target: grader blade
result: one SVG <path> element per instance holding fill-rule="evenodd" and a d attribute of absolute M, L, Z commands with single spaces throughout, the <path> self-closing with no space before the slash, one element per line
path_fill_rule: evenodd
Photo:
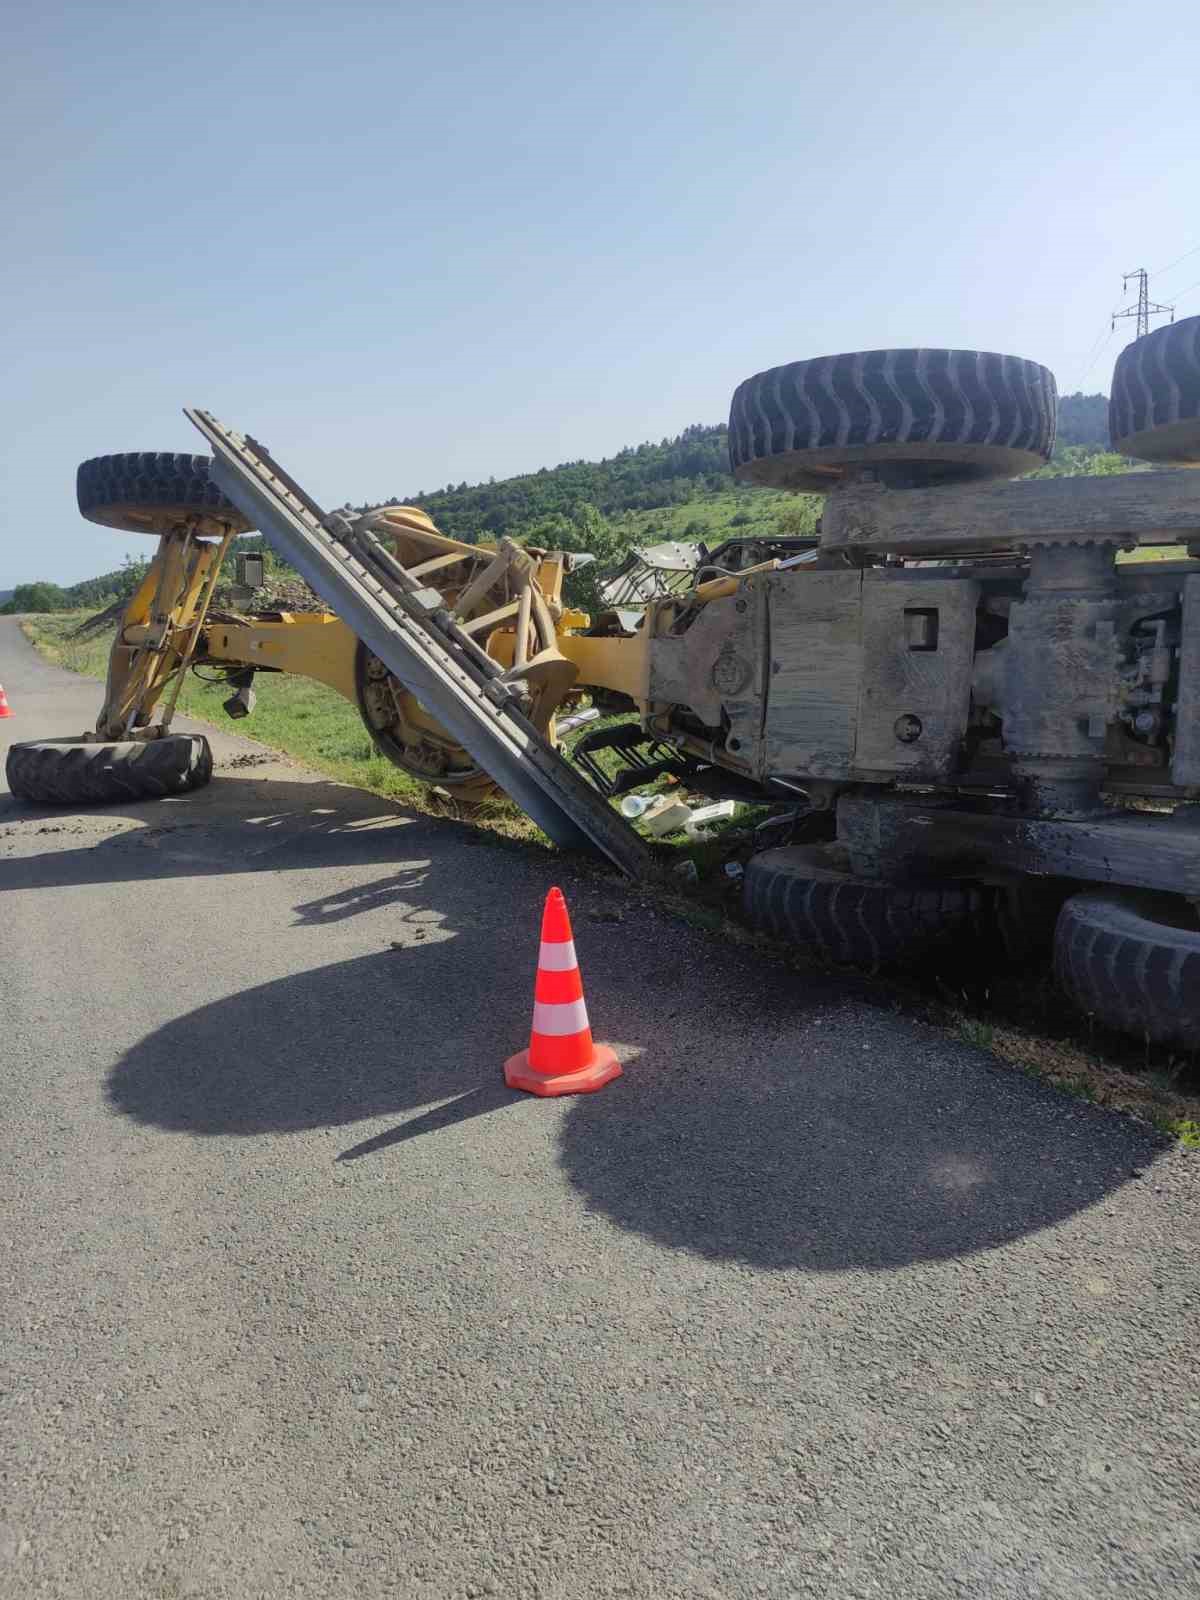
<path fill-rule="evenodd" d="M 327 515 L 257 442 L 230 429 L 204 409 L 186 407 L 185 412 L 213 449 L 212 479 L 247 518 L 437 720 L 556 843 L 565 848 L 596 848 L 632 877 L 646 876 L 653 859 L 639 835 L 549 744 L 522 709 L 519 669 L 506 674 L 440 603 L 440 596 L 400 566 L 361 519 L 342 514 Z"/>

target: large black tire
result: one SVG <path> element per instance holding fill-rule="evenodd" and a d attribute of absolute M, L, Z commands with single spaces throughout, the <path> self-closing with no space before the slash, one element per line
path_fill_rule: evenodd
<path fill-rule="evenodd" d="M 1081 1011 L 1112 1029 L 1193 1049 L 1200 1047 L 1200 918 L 1182 897 L 1095 891 L 1074 895 L 1066 901 L 1059 916 L 1055 936 L 1055 969 L 1059 984 Z"/>
<path fill-rule="evenodd" d="M 232 527 L 240 533 L 252 526 L 209 477 L 210 457 L 160 452 L 135 452 L 96 457 L 82 463 L 77 470 L 77 504 L 82 515 L 92 521 L 124 531 L 160 535 L 196 516 L 208 524 Z"/>
<path fill-rule="evenodd" d="M 979 937 L 995 938 L 991 896 L 980 886 L 953 882 L 903 886 L 856 877 L 839 868 L 836 850 L 824 845 L 802 845 L 765 851 L 751 858 L 744 873 L 743 907 L 748 920 L 765 931 L 790 942 L 817 947 L 832 960 L 874 971 L 889 967 L 918 967 L 939 953 L 971 944 Z"/>
<path fill-rule="evenodd" d="M 1113 448 L 1126 455 L 1153 461 L 1200 465 L 1200 315 L 1157 328 L 1123 349 L 1114 367 L 1109 408 L 1109 427 Z"/>
<path fill-rule="evenodd" d="M 1077 885 L 1066 879 L 1027 877 L 996 891 L 996 914 L 999 949 L 1011 964 L 1020 966 L 1036 964 L 1044 970 L 1052 952 L 1057 920 L 1065 899 Z"/>
<path fill-rule="evenodd" d="M 729 428 L 731 468 L 738 479 L 781 488 L 825 492 L 856 468 L 875 466 L 882 477 L 903 485 L 1017 476 L 1041 466 L 1051 455 L 1055 436 L 1057 404 L 1055 380 L 1047 368 L 1019 358 L 982 352 L 912 349 L 863 352 L 795 362 L 762 372 L 744 381 L 733 394 Z"/>
<path fill-rule="evenodd" d="M 149 741 L 87 742 L 80 739 L 18 743 L 9 748 L 6 764 L 6 779 L 12 795 L 35 803 L 78 806 L 167 797 L 198 789 L 210 781 L 213 765 L 212 751 L 205 736 L 180 734 Z"/>

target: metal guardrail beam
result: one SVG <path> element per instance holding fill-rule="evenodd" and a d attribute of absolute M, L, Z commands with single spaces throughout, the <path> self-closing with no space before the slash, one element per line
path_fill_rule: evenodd
<path fill-rule="evenodd" d="M 375 577 L 364 562 L 326 526 L 326 514 L 258 443 L 233 431 L 204 409 L 184 408 L 213 451 L 212 480 L 307 582 L 551 839 L 564 848 L 596 848 L 632 877 L 647 876 L 653 861 L 645 842 L 615 810 L 560 756 L 478 661 L 478 649 L 443 616 L 438 624 L 417 598 Z"/>

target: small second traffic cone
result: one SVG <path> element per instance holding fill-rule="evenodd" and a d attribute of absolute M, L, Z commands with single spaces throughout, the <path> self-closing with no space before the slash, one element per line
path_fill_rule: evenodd
<path fill-rule="evenodd" d="M 13 714 L 2 685 L 0 685 L 0 719 L 11 717 Z"/>
<path fill-rule="evenodd" d="M 549 890 L 544 907 L 531 1036 L 528 1049 L 506 1060 L 504 1070 L 506 1084 L 542 1096 L 595 1092 L 623 1072 L 620 1063 L 611 1048 L 593 1043 L 565 899 L 559 887 Z"/>

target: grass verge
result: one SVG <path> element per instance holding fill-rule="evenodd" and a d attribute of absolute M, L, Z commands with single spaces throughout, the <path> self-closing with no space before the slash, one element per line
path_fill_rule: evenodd
<path fill-rule="evenodd" d="M 1070 1039 L 1055 1040 L 1030 1036 L 1014 1028 L 987 1023 L 988 1037 L 986 1046 L 995 1056 L 1029 1075 L 1040 1077 L 1077 1096 L 1145 1119 L 1189 1149 L 1200 1149 L 1200 1097 L 1187 1086 L 1194 1080 L 1194 1066 L 1182 1058 L 1166 1055 L 1164 1061 L 1137 1072 L 1084 1049 Z"/>

